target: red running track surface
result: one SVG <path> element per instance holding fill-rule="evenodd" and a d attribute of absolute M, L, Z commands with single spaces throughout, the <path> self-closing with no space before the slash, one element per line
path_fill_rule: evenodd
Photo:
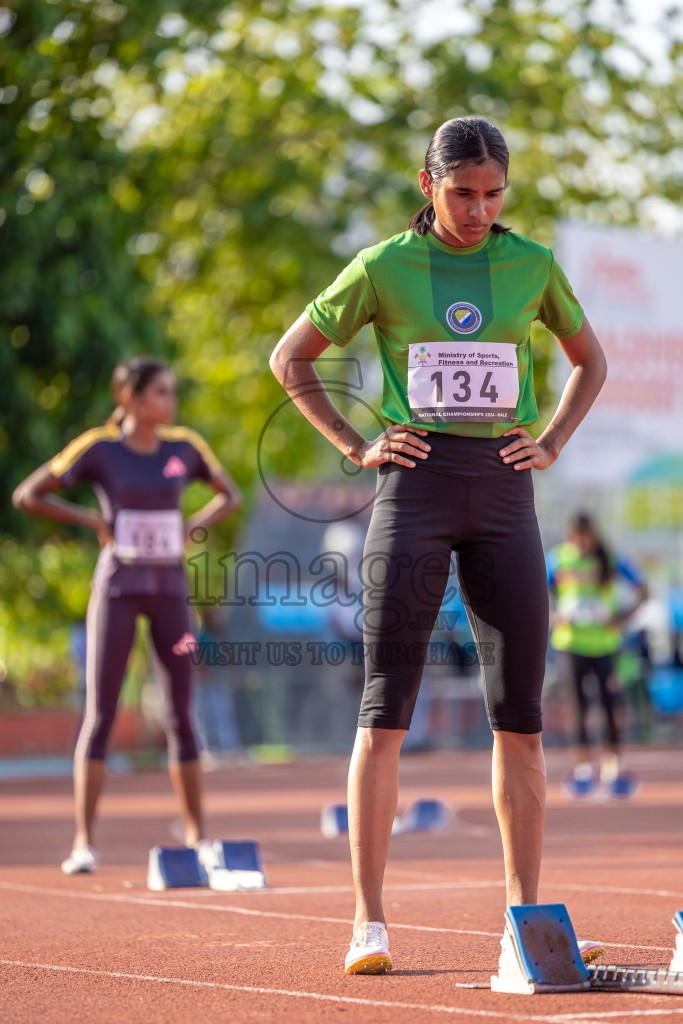
<path fill-rule="evenodd" d="M 177 811 L 167 778 L 161 772 L 112 777 L 103 800 L 98 838 L 103 863 L 96 874 L 64 878 L 57 865 L 70 846 L 72 805 L 69 779 L 3 782 L 0 794 L 0 1018 L 3 1024 L 102 1024 L 194 1024 L 198 1022 L 367 1022 L 371 1024 L 538 1021 L 547 1024 L 628 1024 L 642 1019 L 683 1024 L 683 998 L 663 995 L 604 993 L 514 996 L 456 988 L 456 982 L 485 982 L 496 968 L 505 907 L 500 842 L 491 805 L 488 753 L 465 751 L 402 757 L 400 809 L 415 797 L 440 797 L 457 810 L 452 828 L 441 834 L 396 836 L 392 841 L 385 892 L 394 972 L 383 976 L 345 976 L 342 965 L 350 936 L 353 905 L 346 839 L 324 839 L 318 830 L 322 805 L 345 799 L 346 758 L 304 760 L 284 766 L 243 764 L 204 774 L 210 835 L 260 840 L 270 884 L 264 892 L 238 894 L 189 889 L 150 894 L 145 886 L 147 852 L 154 844 L 173 845 L 171 830 Z M 628 804 L 568 802 L 560 787 L 569 764 L 563 752 L 548 753 L 549 798 L 541 901 L 565 903 L 580 938 L 597 938 L 607 945 L 603 962 L 653 967 L 668 966 L 675 936 L 670 918 L 683 906 L 683 750 L 631 750 L 626 765 L 641 774 L 644 786 Z"/>

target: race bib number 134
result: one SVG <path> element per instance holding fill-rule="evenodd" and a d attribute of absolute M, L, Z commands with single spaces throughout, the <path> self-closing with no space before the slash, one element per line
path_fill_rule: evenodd
<path fill-rule="evenodd" d="M 508 343 L 489 344 L 473 341 L 446 341 L 434 343 L 417 343 L 409 345 L 408 396 L 414 422 L 438 422 L 458 420 L 514 422 L 519 391 L 516 345 Z"/>

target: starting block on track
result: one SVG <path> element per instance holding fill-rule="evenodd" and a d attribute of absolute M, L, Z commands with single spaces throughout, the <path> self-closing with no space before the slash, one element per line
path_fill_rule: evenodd
<path fill-rule="evenodd" d="M 678 911 L 672 920 L 677 931 L 674 951 L 669 969 L 651 969 L 611 965 L 586 968 L 583 963 L 570 919 L 563 904 L 510 907 L 505 915 L 507 924 L 499 966 L 499 973 L 491 978 L 491 991 L 527 994 L 591 990 L 597 991 L 646 992 L 657 994 L 683 995 L 683 911 Z M 486 987 L 478 984 L 459 987 Z"/>
<path fill-rule="evenodd" d="M 266 883 L 260 850 L 257 843 L 252 840 L 217 840 L 202 842 L 199 849 L 188 847 L 154 847 L 149 852 L 147 883 L 148 888 L 155 891 L 163 891 L 167 889 L 209 886 L 215 890 L 230 891 L 262 889 Z"/>
<path fill-rule="evenodd" d="M 163 891 L 170 888 L 201 887 L 208 885 L 208 880 L 206 871 L 200 862 L 196 849 L 187 847 L 162 847 L 156 846 L 150 850 L 148 863 L 147 886 L 152 891 Z"/>
<path fill-rule="evenodd" d="M 253 890 L 264 888 L 266 881 L 259 845 L 253 840 L 230 841 L 216 840 L 211 844 L 207 844 L 202 850 L 202 860 L 208 876 L 208 884 L 213 889 L 223 891 Z"/>
<path fill-rule="evenodd" d="M 683 911 L 677 911 L 672 922 L 677 930 L 674 952 L 669 969 L 643 969 L 611 965 L 589 968 L 591 988 L 604 991 L 628 991 L 637 992 L 646 991 L 659 994 L 674 994 L 683 995 Z"/>
<path fill-rule="evenodd" d="M 683 972 L 683 911 L 678 911 L 675 915 L 672 922 L 677 930 L 674 953 L 670 967 L 670 971 Z"/>
<path fill-rule="evenodd" d="M 606 991 L 619 991 L 634 992 L 643 991 L 662 994 L 676 994 L 683 995 L 683 972 L 674 972 L 664 969 L 643 969 L 613 966 L 600 966 L 589 969 L 591 989 Z"/>
<path fill-rule="evenodd" d="M 622 772 L 613 779 L 607 786 L 608 794 L 613 797 L 620 799 L 628 799 L 634 796 L 640 788 L 640 780 L 638 776 L 630 772 Z"/>
<path fill-rule="evenodd" d="M 450 809 L 439 799 L 419 799 L 410 804 L 402 815 L 398 815 L 393 822 L 392 835 L 439 831 L 449 828 L 451 821 Z M 323 808 L 321 816 L 321 832 L 325 837 L 330 838 L 348 833 L 348 809 L 346 804 L 328 804 Z"/>
<path fill-rule="evenodd" d="M 321 833 L 327 838 L 331 838 L 348 833 L 348 809 L 346 804 L 328 804 L 323 809 L 321 815 Z"/>
<path fill-rule="evenodd" d="M 491 977 L 491 990 L 506 993 L 531 994 L 584 991 L 591 988 L 589 975 L 581 957 L 573 927 L 565 906 L 561 904 L 527 905 L 509 907 L 506 913 L 506 931 L 503 941 L 498 974 Z"/>
<path fill-rule="evenodd" d="M 392 830 L 392 834 L 401 834 L 440 831 L 447 829 L 451 823 L 451 816 L 449 808 L 441 801 L 437 799 L 419 799 L 410 804 L 403 814 L 397 819 Z"/>

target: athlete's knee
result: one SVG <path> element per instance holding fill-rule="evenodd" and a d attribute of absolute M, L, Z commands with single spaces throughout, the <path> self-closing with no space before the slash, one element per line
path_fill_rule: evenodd
<path fill-rule="evenodd" d="M 195 760 L 198 755 L 198 749 L 194 727 L 188 713 L 172 714 L 167 724 L 168 755 L 171 760 L 180 761 Z"/>
<path fill-rule="evenodd" d="M 536 757 L 542 750 L 542 732 L 525 733 L 503 730 L 494 730 L 495 741 L 506 754 L 524 757 Z"/>
<path fill-rule="evenodd" d="M 76 746 L 76 752 L 78 757 L 88 760 L 101 760 L 105 758 L 109 739 L 116 715 L 104 712 L 99 712 L 90 719 L 86 718 L 81 728 Z"/>
<path fill-rule="evenodd" d="M 370 755 L 379 757 L 390 756 L 400 749 L 407 730 L 395 728 L 361 727 L 357 729 L 356 748 Z"/>

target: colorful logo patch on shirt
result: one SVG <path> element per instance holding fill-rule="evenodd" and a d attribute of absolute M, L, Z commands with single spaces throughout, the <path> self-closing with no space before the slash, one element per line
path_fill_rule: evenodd
<path fill-rule="evenodd" d="M 186 466 L 178 456 L 173 455 L 169 459 L 162 471 L 163 475 L 168 478 L 177 477 L 183 477 L 186 473 Z"/>
<path fill-rule="evenodd" d="M 482 315 L 478 308 L 472 304 L 467 302 L 461 301 L 451 305 L 447 311 L 446 316 L 449 326 L 455 331 L 460 334 L 470 334 L 477 330 L 481 324 L 482 320 Z"/>
<path fill-rule="evenodd" d="M 188 655 L 191 646 L 196 645 L 197 641 L 194 635 L 189 632 L 185 632 L 181 638 L 172 646 L 172 651 L 175 655 L 179 656 Z"/>

